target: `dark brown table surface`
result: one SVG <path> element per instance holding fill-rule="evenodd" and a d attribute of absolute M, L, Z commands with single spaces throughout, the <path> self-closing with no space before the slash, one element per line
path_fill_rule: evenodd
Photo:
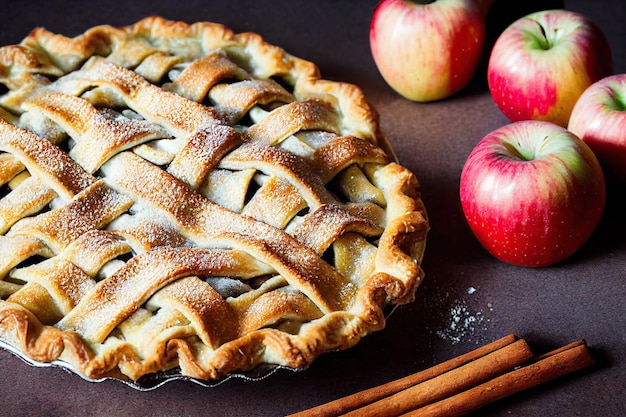
<path fill-rule="evenodd" d="M 297 56 L 316 62 L 325 78 L 358 84 L 380 113 L 382 126 L 403 164 L 415 172 L 421 183 L 432 226 L 423 267 L 427 275 L 414 302 L 395 311 L 384 330 L 367 337 L 350 350 L 325 354 L 303 373 L 281 370 L 259 382 L 233 378 L 216 387 L 205 387 L 186 381 L 173 381 L 153 391 L 139 392 L 113 380 L 94 384 L 59 368 L 34 368 L 6 351 L 0 351 L 0 416 L 279 416 L 299 411 L 418 371 L 511 333 L 524 337 L 538 354 L 584 338 L 599 362 L 595 366 L 496 402 L 476 412 L 474 416 L 626 416 L 626 218 L 622 196 L 626 187 L 611 184 L 605 216 L 592 238 L 574 257 L 559 265 L 542 269 L 519 268 L 497 261 L 484 252 L 468 231 L 459 205 L 458 184 L 462 166 L 471 149 L 484 135 L 508 122 L 492 102 L 485 80 L 485 63 L 471 84 L 462 93 L 440 102 L 423 104 L 410 102 L 395 94 L 382 80 L 371 57 L 368 39 L 369 22 L 377 1 L 320 0 L 228 1 L 135 1 L 121 7 L 121 2 L 3 1 L 0 14 L 0 45 L 18 43 L 37 25 L 72 37 L 97 24 L 126 25 L 153 14 L 191 23 L 200 20 L 221 22 L 237 32 L 253 31 Z M 605 0 L 585 1 L 566 1 L 563 7 L 586 14 L 604 30 L 613 48 L 616 72 L 626 72 L 626 2 Z M 497 0 L 489 17 L 490 42 L 506 24 L 526 11 L 503 12 L 517 3 Z M 544 9 L 547 2 L 525 2 L 524 8 Z"/>

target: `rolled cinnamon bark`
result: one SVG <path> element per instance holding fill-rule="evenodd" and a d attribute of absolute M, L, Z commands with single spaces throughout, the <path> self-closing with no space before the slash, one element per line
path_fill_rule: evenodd
<path fill-rule="evenodd" d="M 362 391 L 356 393 L 288 416 L 286 417 L 334 417 L 348 412 L 399 392 L 412 386 L 433 378 L 451 370 L 459 367 L 513 343 L 519 338 L 513 334 L 508 335 L 474 350 L 441 363 L 429 368 L 388 383 Z"/>
<path fill-rule="evenodd" d="M 335 416 L 383 416 L 456 417 L 466 414 L 497 400 L 572 372 L 593 364 L 594 360 L 584 340 L 579 340 L 539 356 L 534 356 L 525 341 L 512 334 L 475 350 L 430 368 L 389 383 L 366 390 L 286 417 Z"/>
<path fill-rule="evenodd" d="M 386 417 L 397 416 L 428 404 L 439 401 L 475 386 L 483 382 L 503 374 L 531 359 L 533 355 L 525 340 L 520 339 L 473 361 L 418 384 L 385 398 L 345 414 L 344 417 Z"/>

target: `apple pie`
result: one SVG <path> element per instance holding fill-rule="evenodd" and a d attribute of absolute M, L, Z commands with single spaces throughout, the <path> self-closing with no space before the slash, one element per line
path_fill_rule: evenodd
<path fill-rule="evenodd" d="M 36 363 L 64 362 L 86 379 L 119 378 L 130 382 L 174 368 L 186 377 L 214 381 L 264 365 L 304 369 L 321 353 L 353 347 L 363 336 L 382 329 L 392 308 L 412 301 L 424 275 L 421 266 L 429 225 L 415 174 L 400 165 L 380 129 L 378 116 L 355 85 L 321 79 L 318 67 L 264 41 L 257 33 L 236 33 L 220 24 L 204 22 L 189 24 L 150 16 L 128 27 L 96 26 L 73 39 L 38 27 L 19 44 L 0 47 L 0 341 Z"/>

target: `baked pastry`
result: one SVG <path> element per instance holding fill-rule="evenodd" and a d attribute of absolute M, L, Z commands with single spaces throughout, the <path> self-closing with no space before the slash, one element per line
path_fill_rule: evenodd
<path fill-rule="evenodd" d="M 423 276 L 421 265 L 429 225 L 415 175 L 399 165 L 379 127 L 377 115 L 355 85 L 321 80 L 318 68 L 251 33 L 236 34 L 219 23 L 187 24 L 151 16 L 127 27 L 97 26 L 72 39 L 38 27 L 19 44 L 0 48 L 0 180 L 0 340 L 35 362 L 64 361 L 87 379 L 113 377 L 131 381 L 171 368 L 198 380 L 215 380 L 268 363 L 302 370 L 324 352 L 352 347 L 362 337 L 384 327 L 388 308 L 412 301 Z"/>

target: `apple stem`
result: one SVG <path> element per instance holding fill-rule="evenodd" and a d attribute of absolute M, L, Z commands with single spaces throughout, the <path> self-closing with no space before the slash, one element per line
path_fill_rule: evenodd
<path fill-rule="evenodd" d="M 521 147 L 519 143 L 515 144 L 509 143 L 504 143 L 505 149 L 506 147 L 507 152 L 515 158 L 518 158 L 525 161 L 528 161 L 532 159 L 523 153 Z"/>
<path fill-rule="evenodd" d="M 541 37 L 538 37 L 537 39 L 541 48 L 545 50 L 549 50 L 551 47 L 551 43 L 548 37 L 544 27 L 540 24 L 538 23 L 541 33 Z"/>

